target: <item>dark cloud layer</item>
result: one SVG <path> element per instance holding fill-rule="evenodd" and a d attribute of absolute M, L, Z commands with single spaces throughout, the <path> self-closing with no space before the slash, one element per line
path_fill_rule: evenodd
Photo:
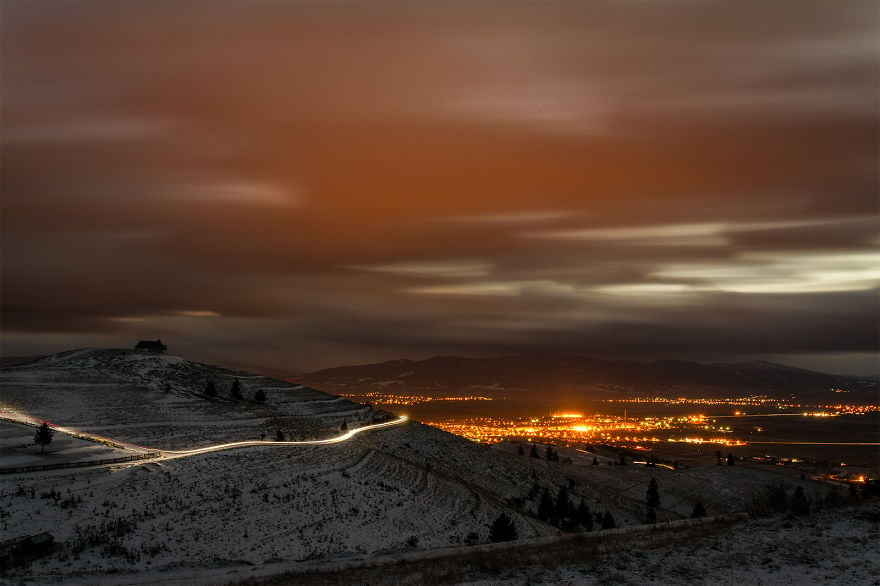
<path fill-rule="evenodd" d="M 871 2 L 627 3 L 112 3 L 6 2 L 1 23 L 2 151 L 2 353 L 27 353 L 95 343 L 127 345 L 139 337 L 163 336 L 174 350 L 198 358 L 283 371 L 435 353 L 490 354 L 542 347 L 616 356 L 718 358 L 766 354 L 843 370 L 877 370 L 878 219 L 878 6 Z"/>

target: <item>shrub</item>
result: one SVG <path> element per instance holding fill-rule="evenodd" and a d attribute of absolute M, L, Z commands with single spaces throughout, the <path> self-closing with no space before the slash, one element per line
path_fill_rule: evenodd
<path fill-rule="evenodd" d="M 795 514 L 802 515 L 810 514 L 810 504 L 808 499 L 802 486 L 797 486 L 793 494 L 791 501 L 791 509 Z"/>

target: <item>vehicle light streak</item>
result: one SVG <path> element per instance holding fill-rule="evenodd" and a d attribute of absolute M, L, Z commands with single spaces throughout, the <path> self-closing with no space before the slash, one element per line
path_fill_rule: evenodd
<path fill-rule="evenodd" d="M 401 416 L 393 420 L 364 426 L 352 429 L 336 437 L 320 440 L 290 441 L 277 441 L 255 440 L 228 443 L 202 447 L 189 450 L 162 450 L 116 440 L 82 432 L 71 428 L 55 425 L 47 421 L 17 413 L 7 412 L 0 412 L 0 419 L 33 426 L 38 422 L 48 424 L 53 430 L 76 437 L 122 449 L 137 451 L 143 450 L 160 452 L 159 459 L 165 460 L 191 456 L 199 454 L 253 446 L 297 446 L 334 444 L 344 442 L 363 432 L 402 424 L 409 420 L 407 416 Z"/>
<path fill-rule="evenodd" d="M 372 424 L 353 429 L 337 437 L 321 440 L 293 441 L 274 441 L 258 440 L 228 443 L 181 451 L 163 450 L 163 459 L 170 459 L 190 456 L 198 454 L 252 446 L 281 446 L 304 445 L 320 445 L 340 443 L 348 440 L 360 433 L 367 431 L 402 424 L 409 420 L 407 416 L 401 416 L 397 419 L 376 424 Z"/>

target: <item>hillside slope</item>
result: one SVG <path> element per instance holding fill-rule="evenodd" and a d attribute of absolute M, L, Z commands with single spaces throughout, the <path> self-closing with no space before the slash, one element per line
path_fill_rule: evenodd
<path fill-rule="evenodd" d="M 574 505 L 582 499 L 594 513 L 610 512 L 620 526 L 641 523 L 645 486 L 656 475 L 664 496 L 658 519 L 669 520 L 688 516 L 695 500 L 703 499 L 711 515 L 738 511 L 769 484 L 783 482 L 776 475 L 738 468 L 716 467 L 675 472 L 634 466 L 621 467 L 555 463 L 473 443 L 431 427 L 412 422 L 356 435 L 349 441 L 327 445 L 266 445 L 180 458 L 96 467 L 0 475 L 0 516 L 6 540 L 50 532 L 59 547 L 26 563 L 16 562 L 4 568 L 10 578 L 41 576 L 40 582 L 83 582 L 108 572 L 152 570 L 162 576 L 183 576 L 208 568 L 229 567 L 239 578 L 250 568 L 260 567 L 263 574 L 310 561 L 381 555 L 487 541 L 489 524 L 502 512 L 512 518 L 521 538 L 556 535 L 560 529 L 536 517 L 541 492 L 567 487 Z M 387 414 L 312 389 L 245 373 L 125 350 L 82 350 L 53 356 L 31 364 L 0 370 L 0 412 L 15 412 L 106 437 L 168 450 L 253 438 L 282 429 L 286 436 L 328 437 L 339 435 L 342 425 L 353 428 L 386 418 Z M 2 423 L 25 431 L 0 434 L 0 453 L 4 460 L 21 453 L 39 455 L 39 448 L 26 440 L 33 430 L 13 423 Z M 244 383 L 246 399 L 262 388 L 268 396 L 266 404 L 228 400 L 228 386 L 236 376 Z M 202 394 L 208 377 L 216 381 L 221 397 L 211 399 Z M 48 445 L 46 457 L 65 458 L 64 441 Z M 792 479 L 787 484 L 804 484 L 812 497 L 827 489 Z M 82 445 L 70 458 L 83 458 Z"/>
<path fill-rule="evenodd" d="M 12 568 L 13 575 L 99 573 L 114 569 L 203 567 L 226 563 L 261 564 L 459 544 L 472 532 L 484 540 L 490 523 L 502 510 L 514 519 L 523 536 L 548 535 L 556 529 L 507 504 L 508 499 L 526 493 L 534 481 L 552 487 L 564 481 L 558 472 L 414 422 L 403 426 L 362 434 L 344 443 L 319 446 L 262 446 L 136 465 L 9 474 L 0 477 L 4 537 L 13 538 L 50 532 L 61 546 L 55 554 L 35 560 L 30 566 Z M 327 437 L 339 434 L 340 426 L 354 427 L 385 418 L 387 414 L 311 389 L 240 372 L 124 350 L 89 350 L 58 354 L 31 364 L 0 370 L 3 391 L 0 411 L 18 413 L 113 439 L 164 449 L 179 449 L 257 437 L 281 428 L 287 436 Z M 223 398 L 235 376 L 244 384 L 246 397 L 263 388 L 268 396 L 265 405 Z M 39 447 L 17 440 L 0 445 L 5 460 L 18 452 L 39 453 Z M 202 393 L 207 378 L 215 379 L 221 398 L 208 399 Z"/>

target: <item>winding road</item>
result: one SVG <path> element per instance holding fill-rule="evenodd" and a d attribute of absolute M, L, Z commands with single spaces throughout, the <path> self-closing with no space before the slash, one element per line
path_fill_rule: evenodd
<path fill-rule="evenodd" d="M 62 426 L 58 426 L 43 420 L 12 412 L 0 412 L 0 419 L 12 422 L 36 427 L 45 422 L 54 430 L 78 438 L 101 443 L 120 449 L 141 454 L 147 457 L 140 461 L 131 463 L 135 465 L 150 462 L 188 457 L 206 453 L 228 450 L 245 447 L 262 446 L 300 446 L 334 444 L 348 441 L 357 435 L 369 431 L 399 425 L 408 421 L 408 417 L 402 415 L 396 419 L 379 423 L 371 424 L 352 429 L 336 437 L 319 440 L 297 441 L 276 441 L 256 440 L 235 442 L 219 444 L 186 450 L 162 450 L 120 441 L 110 438 L 103 437 Z M 147 456 L 156 453 L 156 457 Z"/>
<path fill-rule="evenodd" d="M 181 451 L 161 450 L 163 459 L 169 459 L 185 457 L 205 453 L 252 446 L 279 446 L 302 445 L 319 445 L 339 443 L 349 440 L 356 435 L 370 430 L 398 425 L 406 422 L 409 417 L 401 416 L 397 419 L 376 424 L 372 424 L 353 429 L 337 437 L 322 440 L 300 441 L 272 441 L 258 440 L 228 443 Z"/>

